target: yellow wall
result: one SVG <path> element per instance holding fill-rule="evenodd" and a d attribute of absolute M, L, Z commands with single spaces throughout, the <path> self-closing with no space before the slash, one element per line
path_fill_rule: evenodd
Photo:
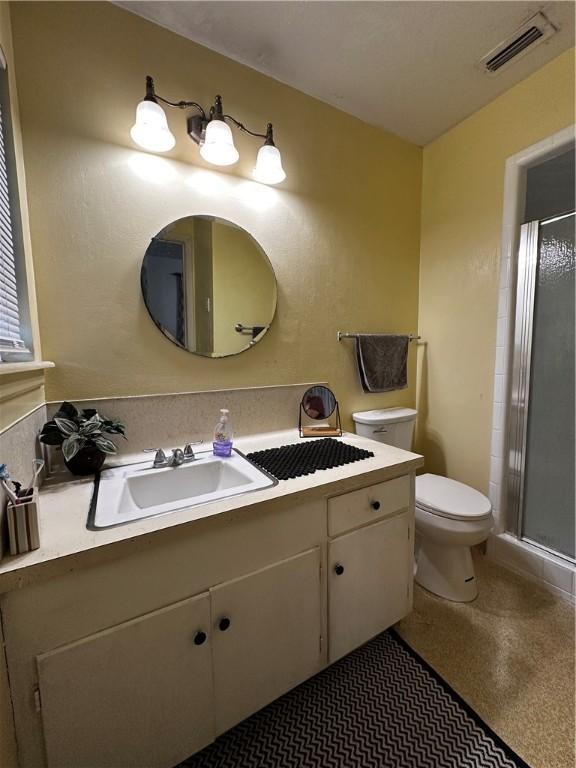
<path fill-rule="evenodd" d="M 416 404 L 421 413 L 417 445 L 426 455 L 429 467 L 487 490 L 504 162 L 508 156 L 573 122 L 573 51 L 565 53 L 425 148 L 421 189 L 421 150 L 108 3 L 13 3 L 12 14 L 44 355 L 58 364 L 47 376 L 49 400 L 325 380 L 332 383 L 346 418 L 353 409 Z M 279 281 L 278 312 L 271 330 L 253 349 L 236 357 L 209 361 L 171 345 L 153 325 L 140 298 L 139 265 L 150 238 L 172 220 L 195 213 L 222 216 L 250 231 L 267 251 Z M 263 187 L 248 180 L 258 145 L 246 136 L 235 134 L 242 160 L 237 168 L 220 173 L 205 166 L 185 133 L 183 114 L 172 110 L 168 116 L 178 143 L 165 158 L 136 150 L 127 136 L 147 73 L 155 75 L 158 91 L 169 98 L 195 98 L 208 106 L 217 91 L 223 94 L 227 110 L 255 128 L 272 119 L 289 177 L 280 188 Z M 416 400 L 416 349 L 411 350 L 409 389 L 373 397 L 360 393 L 351 342 L 336 342 L 336 330 L 411 332 L 417 328 L 420 224 L 422 232 L 418 329 L 427 343 L 419 348 L 419 392 Z"/>
<path fill-rule="evenodd" d="M 47 375 L 48 399 L 71 398 L 330 380 L 345 414 L 355 409 L 415 403 L 415 350 L 411 351 L 410 387 L 402 392 L 369 396 L 361 394 L 350 343 L 337 343 L 336 330 L 413 332 L 417 326 L 420 205 L 422 150 L 108 3 L 24 3 L 12 7 L 39 306 L 44 354 L 58 366 Z M 139 266 L 150 237 L 176 218 L 195 213 L 213 214 L 231 220 L 250 231 L 269 255 L 279 283 L 278 314 L 270 332 L 252 349 L 236 357 L 208 360 L 189 354 L 168 342 L 150 321 L 140 296 Z M 289 178 L 282 188 L 263 187 L 248 181 L 259 143 L 243 135 L 235 134 L 242 161 L 227 174 L 203 169 L 197 147 L 186 137 L 184 115 L 174 110 L 168 116 L 178 143 L 167 159 L 136 151 L 128 136 L 147 73 L 155 77 L 158 92 L 170 99 L 193 98 L 208 106 L 216 93 L 222 93 L 226 110 L 257 130 L 272 120 Z"/>
<path fill-rule="evenodd" d="M 24 251 L 26 264 L 27 283 L 34 350 L 36 359 L 41 359 L 34 282 L 26 192 L 26 187 L 16 80 L 15 72 L 9 3 L 0 1 L 0 44 L 6 60 L 9 81 L 10 103 L 19 191 Z M 42 373 L 6 374 L 0 370 L 0 432 L 38 405 L 44 402 L 44 378 Z"/>
<path fill-rule="evenodd" d="M 216 222 L 213 226 L 213 285 L 214 353 L 219 354 L 224 350 L 228 352 L 239 352 L 247 347 L 252 337 L 250 334 L 241 334 L 235 331 L 235 324 L 240 323 L 247 326 L 268 325 L 273 316 L 276 303 L 276 285 L 270 267 L 257 244 L 239 229 Z"/>
<path fill-rule="evenodd" d="M 420 350 L 418 407 L 420 411 L 417 447 L 426 455 L 427 470 L 443 473 L 483 490 L 488 490 L 499 265 L 505 161 L 507 157 L 574 123 L 574 53 L 573 49 L 563 54 L 426 147 L 424 151 L 420 281 L 420 332 L 428 344 Z"/>

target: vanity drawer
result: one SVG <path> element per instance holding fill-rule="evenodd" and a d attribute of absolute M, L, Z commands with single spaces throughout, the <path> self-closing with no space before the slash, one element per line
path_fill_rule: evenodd
<path fill-rule="evenodd" d="M 328 500 L 328 533 L 331 538 L 347 531 L 375 521 L 395 513 L 408 507 L 410 503 L 410 476 L 403 476 L 386 482 L 371 486 L 333 498 Z"/>

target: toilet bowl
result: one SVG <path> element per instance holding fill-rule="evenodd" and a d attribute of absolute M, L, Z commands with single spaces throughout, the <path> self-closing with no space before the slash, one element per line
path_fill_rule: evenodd
<path fill-rule="evenodd" d="M 415 505 L 416 540 L 415 549 L 416 568 L 415 577 L 416 582 L 432 593 L 452 601 L 467 602 L 476 598 L 478 591 L 470 548 L 486 540 L 493 525 L 492 508 L 489 499 L 478 491 L 460 482 L 434 474 L 424 474 L 416 478 Z M 357 434 L 407 450 L 411 449 L 413 431 L 417 412 L 407 408 L 389 408 L 378 410 L 359 412 L 353 414 Z"/>
<path fill-rule="evenodd" d="M 491 503 L 484 495 L 466 485 L 444 477 L 432 474 L 424 474 L 416 478 L 415 506 L 416 528 L 416 581 L 430 592 L 453 601 L 467 602 L 476 598 L 478 591 L 470 548 L 486 540 L 493 524 Z"/>

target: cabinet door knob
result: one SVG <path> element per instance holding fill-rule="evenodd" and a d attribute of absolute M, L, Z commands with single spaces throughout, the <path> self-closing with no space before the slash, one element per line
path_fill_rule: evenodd
<path fill-rule="evenodd" d="M 222 617 L 224 618 L 221 618 L 218 624 L 219 629 L 223 632 L 227 630 L 231 626 L 231 622 L 230 618 L 226 617 Z"/>
<path fill-rule="evenodd" d="M 379 501 L 375 500 L 376 501 L 372 501 L 370 505 L 371 507 L 374 511 L 378 511 L 380 509 L 381 505 L 381 504 Z"/>
<path fill-rule="evenodd" d="M 344 566 L 341 564 L 336 564 L 334 568 L 336 575 L 342 575 L 344 572 Z"/>
<path fill-rule="evenodd" d="M 207 638 L 207 634 L 203 631 L 202 632 L 201 630 L 196 632 L 193 639 L 194 644 L 198 646 L 203 645 Z"/>

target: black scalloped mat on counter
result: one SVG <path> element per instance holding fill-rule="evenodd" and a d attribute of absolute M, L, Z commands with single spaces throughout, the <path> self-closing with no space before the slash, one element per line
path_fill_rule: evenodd
<path fill-rule="evenodd" d="M 311 474 L 318 470 L 334 468 L 375 456 L 372 452 L 339 441 L 332 438 L 316 439 L 309 442 L 288 445 L 277 448 L 254 452 L 247 455 L 249 460 L 279 480 L 287 480 Z"/>

